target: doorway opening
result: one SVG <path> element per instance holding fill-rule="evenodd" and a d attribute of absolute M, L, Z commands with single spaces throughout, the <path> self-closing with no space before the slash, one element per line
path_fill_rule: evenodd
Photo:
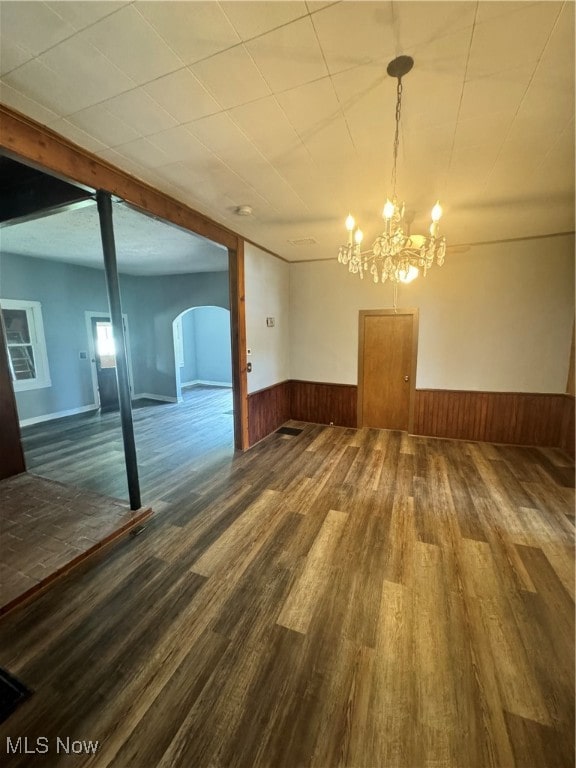
<path fill-rule="evenodd" d="M 231 317 L 229 309 L 212 305 L 189 307 L 179 314 L 172 323 L 174 348 L 175 376 L 179 403 L 192 413 L 196 427 L 204 432 L 203 442 L 208 453 L 214 452 L 224 454 L 234 449 L 234 414 L 231 339 Z"/>
<path fill-rule="evenodd" d="M 87 312 L 86 317 L 88 351 L 92 372 L 92 381 L 94 393 L 94 402 L 102 412 L 114 411 L 119 409 L 119 401 L 116 371 L 116 357 L 112 323 L 109 315 L 105 315 L 100 312 Z M 130 390 L 133 394 L 133 381 L 127 316 L 123 315 L 124 334 L 128 353 L 127 359 Z"/>

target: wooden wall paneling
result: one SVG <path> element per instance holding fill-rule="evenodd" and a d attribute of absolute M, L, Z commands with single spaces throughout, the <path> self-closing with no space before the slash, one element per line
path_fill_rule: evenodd
<path fill-rule="evenodd" d="M 309 421 L 322 424 L 333 424 L 338 426 L 357 427 L 357 406 L 358 388 L 354 385 L 335 384 L 294 380 L 290 381 L 290 411 L 292 420 Z"/>
<path fill-rule="evenodd" d="M 284 381 L 248 395 L 248 410 L 249 444 L 253 445 L 274 431 L 291 418 L 290 407 L 290 385 L 288 381 Z"/>
<path fill-rule="evenodd" d="M 440 390 L 417 390 L 416 395 L 414 433 L 429 436 L 524 445 L 561 446 L 562 435 L 570 430 L 566 410 L 566 394 L 517 393 L 498 393 Z"/>
<path fill-rule="evenodd" d="M 24 456 L 22 449 L 17 408 L 9 371 L 7 352 L 2 318 L 0 313 L 0 480 L 22 473 L 26 470 Z"/>
<path fill-rule="evenodd" d="M 569 367 L 567 380 L 566 393 L 573 396 L 576 394 L 575 387 L 575 326 L 573 323 L 573 330 L 572 334 L 571 347 L 569 359 Z"/>
<path fill-rule="evenodd" d="M 574 396 L 566 395 L 564 401 L 559 447 L 574 459 L 576 452 L 575 442 L 576 438 L 575 433 L 575 400 Z"/>
<path fill-rule="evenodd" d="M 236 450 L 246 450 L 251 444 L 249 437 L 249 418 L 247 394 L 246 349 L 245 296 L 244 265 L 244 241 L 238 237 L 237 247 L 229 250 L 229 282 L 231 317 L 232 372 L 233 382 L 234 422 L 234 438 Z"/>

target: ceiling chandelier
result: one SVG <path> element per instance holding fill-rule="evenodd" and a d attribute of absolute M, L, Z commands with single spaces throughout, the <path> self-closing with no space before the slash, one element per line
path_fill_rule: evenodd
<path fill-rule="evenodd" d="M 348 243 L 339 248 L 338 259 L 340 263 L 347 264 L 350 272 L 363 278 L 365 273 L 370 272 L 375 283 L 388 281 L 408 283 L 415 279 L 422 269 L 424 276 L 435 261 L 439 265 L 443 265 L 446 248 L 445 237 L 439 237 L 439 220 L 442 214 L 442 209 L 438 201 L 431 210 L 431 222 L 428 235 L 411 235 L 406 219 L 404 202 L 399 203 L 396 196 L 396 184 L 402 90 L 402 77 L 412 69 L 414 62 L 410 56 L 399 56 L 388 64 L 387 70 L 388 76 L 397 78 L 397 96 L 395 118 L 395 133 L 393 149 L 393 166 L 391 182 L 392 190 L 392 199 L 387 199 L 382 212 L 385 223 L 383 233 L 378 235 L 370 249 L 362 251 L 363 234 L 351 214 L 346 218 L 346 228 L 348 232 Z"/>

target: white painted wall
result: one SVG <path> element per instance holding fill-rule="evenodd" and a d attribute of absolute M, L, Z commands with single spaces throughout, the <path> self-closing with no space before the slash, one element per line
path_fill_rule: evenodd
<path fill-rule="evenodd" d="M 251 393 L 290 378 L 289 361 L 289 264 L 265 252 L 246 242 L 245 247 L 245 278 L 247 347 L 252 350 L 247 360 L 252 363 L 253 370 L 248 375 L 248 392 Z M 266 317 L 274 317 L 275 327 L 266 327 Z"/>
<path fill-rule="evenodd" d="M 448 254 L 444 266 L 432 268 L 427 276 L 399 289 L 397 307 L 417 307 L 420 311 L 417 387 L 422 388 L 533 392 L 565 392 L 574 309 L 574 236 L 558 236 L 547 238 L 472 247 L 467 253 Z M 352 275 L 334 259 L 330 261 L 300 263 L 290 265 L 290 378 L 338 383 L 357 384 L 358 310 L 392 307 L 392 287 L 377 285 Z"/>

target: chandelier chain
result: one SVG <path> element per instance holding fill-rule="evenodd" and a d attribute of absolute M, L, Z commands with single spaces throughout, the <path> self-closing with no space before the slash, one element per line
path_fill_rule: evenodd
<path fill-rule="evenodd" d="M 395 117 L 396 124 L 395 127 L 395 134 L 393 148 L 393 164 L 391 184 L 394 198 L 396 197 L 397 162 L 399 146 L 399 132 L 401 113 L 402 91 L 403 90 L 401 78 L 399 76 L 397 87 L 397 97 Z"/>

